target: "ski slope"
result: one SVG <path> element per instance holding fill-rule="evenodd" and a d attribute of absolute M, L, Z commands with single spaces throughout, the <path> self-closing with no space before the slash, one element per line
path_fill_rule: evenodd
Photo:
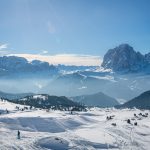
<path fill-rule="evenodd" d="M 150 117 L 144 117 L 138 115 L 140 112 L 141 114 L 150 113 L 149 109 L 143 111 L 135 109 L 129 110 L 131 109 L 116 110 L 118 109 L 106 109 L 94 108 L 85 112 L 76 112 L 70 115 L 70 112 L 60 111 L 51 111 L 47 112 L 44 110 L 37 109 L 27 110 L 21 111 L 16 109 L 16 105 L 20 108 L 24 108 L 24 106 L 18 105 L 5 101 L 0 101 L 0 113 L 1 111 L 0 120 L 0 150 L 46 150 L 50 149 L 55 150 L 65 150 L 69 149 L 74 150 L 93 150 L 97 149 L 102 150 L 108 149 L 117 150 L 149 150 L 150 134 Z M 20 130 L 21 134 L 21 139 L 17 139 L 17 131 Z M 107 120 L 106 117 L 111 115 L 113 119 Z M 127 119 L 131 119 L 131 124 L 127 124 Z M 6 108 L 10 112 L 6 114 Z M 116 126 L 113 126 L 112 123 L 116 123 Z M 137 114 L 137 118 L 133 115 Z M 133 125 L 137 122 L 137 126 Z"/>

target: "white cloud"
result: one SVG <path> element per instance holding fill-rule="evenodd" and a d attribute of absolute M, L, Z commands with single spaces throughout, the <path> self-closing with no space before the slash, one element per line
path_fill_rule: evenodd
<path fill-rule="evenodd" d="M 8 48 L 8 44 L 0 44 L 0 56 L 3 56 L 9 54 L 9 50 L 5 50 Z"/>
<path fill-rule="evenodd" d="M 5 49 L 9 46 L 6 44 L 0 44 L 0 50 Z"/>
<path fill-rule="evenodd" d="M 86 55 L 70 54 L 62 54 L 52 55 L 48 55 L 32 54 L 10 54 L 13 55 L 21 57 L 24 57 L 30 61 L 37 59 L 38 60 L 49 62 L 51 64 L 57 65 L 58 64 L 71 65 L 82 66 L 80 65 L 87 66 L 99 66 L 101 64 L 102 60 L 100 56 Z"/>
<path fill-rule="evenodd" d="M 41 53 L 46 54 L 49 52 L 45 50 Z"/>

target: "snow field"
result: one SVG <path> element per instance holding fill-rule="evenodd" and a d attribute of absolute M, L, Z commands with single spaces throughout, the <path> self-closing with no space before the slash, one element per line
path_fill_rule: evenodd
<path fill-rule="evenodd" d="M 0 101 L 0 112 L 3 112 L 0 116 L 0 150 L 27 150 L 31 149 L 36 150 L 49 150 L 47 149 L 62 150 L 70 149 L 77 150 L 93 150 L 97 149 L 104 150 L 106 149 L 121 150 L 119 149 L 126 150 L 132 149 L 137 150 L 149 150 L 150 134 L 150 117 L 143 117 L 138 115 L 140 113 L 150 113 L 150 111 L 146 110 L 142 111 L 137 109 L 125 109 L 121 110 L 113 109 L 107 109 L 93 108 L 85 112 L 77 112 L 72 115 L 68 112 L 62 111 L 54 111 L 46 112 L 45 110 L 41 110 L 37 109 L 21 111 L 16 109 L 16 105 L 17 107 L 22 108 L 25 106 L 18 105 L 4 101 Z M 17 131 L 20 130 L 21 134 L 21 139 L 17 139 Z M 109 116 L 113 116 L 113 119 L 107 120 L 106 117 Z M 131 119 L 131 124 L 127 124 L 127 119 Z M 113 126 L 112 123 L 116 123 L 116 126 Z M 136 113 L 138 117 L 133 116 Z M 10 112 L 6 113 L 6 109 Z M 137 126 L 133 125 L 137 122 Z"/>

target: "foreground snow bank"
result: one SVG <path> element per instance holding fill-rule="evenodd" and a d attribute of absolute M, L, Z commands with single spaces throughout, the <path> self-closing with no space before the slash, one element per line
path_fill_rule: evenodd
<path fill-rule="evenodd" d="M 150 110 L 143 110 L 143 111 L 136 109 L 131 110 L 129 109 L 120 110 L 112 109 L 104 109 L 94 108 L 86 112 L 79 112 L 72 114 L 68 112 L 54 111 L 47 112 L 44 110 L 35 109 L 22 111 L 15 108 L 17 107 L 22 108 L 25 106 L 18 105 L 4 101 L 0 101 L 0 108 L 1 112 L 0 119 L 0 150 L 9 150 L 13 149 L 22 150 L 26 150 L 30 149 L 37 150 L 46 150 L 50 149 L 57 150 L 68 150 L 66 149 L 81 150 L 109 149 L 118 150 L 120 149 L 125 150 L 131 149 L 138 150 L 145 150 L 149 149 L 150 129 L 150 116 L 145 117 L 139 114 L 150 113 Z M 17 131 L 20 130 L 21 136 L 20 140 L 17 139 Z M 130 119 L 130 123 L 126 123 L 128 119 Z M 106 119 L 108 115 L 111 119 Z M 136 127 L 133 123 L 137 122 Z M 6 114 L 6 108 L 9 111 Z"/>

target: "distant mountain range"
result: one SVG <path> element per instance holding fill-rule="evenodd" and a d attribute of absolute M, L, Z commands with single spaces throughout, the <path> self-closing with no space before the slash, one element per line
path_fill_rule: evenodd
<path fill-rule="evenodd" d="M 86 105 L 86 106 L 90 106 L 105 107 L 112 107 L 119 104 L 117 100 L 109 96 L 108 96 L 105 94 L 101 92 L 98 93 L 89 95 L 84 95 L 80 96 L 72 97 L 71 98 L 73 101 L 82 103 Z"/>
<path fill-rule="evenodd" d="M 80 95 L 90 95 L 94 93 L 103 92 L 116 99 L 123 99 L 123 101 L 127 101 L 133 98 L 141 93 L 150 89 L 150 53 L 143 55 L 139 52 L 136 52 L 130 45 L 126 44 L 122 44 L 114 48 L 109 50 L 105 55 L 101 66 L 66 66 L 61 64 L 56 66 L 50 64 L 46 62 L 43 62 L 38 60 L 34 60 L 30 62 L 25 59 L 25 58 L 13 56 L 6 56 L 0 57 L 0 91 L 6 91 L 9 93 L 45 93 L 51 95 L 55 95 L 59 96 L 64 95 L 68 97 L 74 97 Z"/>
<path fill-rule="evenodd" d="M 51 64 L 51 65 L 47 62 L 42 61 L 38 60 L 34 60 L 30 62 L 26 59 L 22 57 L 12 56 L 3 56 L 1 57 L 0 58 L 0 78 L 4 77 L 20 77 L 18 76 L 24 77 L 28 77 L 28 78 L 33 76 L 34 77 L 40 77 L 53 75 L 57 75 L 57 74 L 66 72 L 71 71 L 82 71 L 91 68 L 95 68 L 92 66 L 69 66 L 58 64 L 60 65 L 55 66 Z"/>
<path fill-rule="evenodd" d="M 51 96 L 47 94 L 37 94 L 29 93 L 15 94 L 0 92 L 0 98 L 2 98 L 14 103 L 32 106 L 39 108 L 43 108 L 46 109 L 50 108 L 61 109 L 65 109 L 71 107 L 76 107 L 77 109 L 78 110 L 85 109 L 84 105 L 85 106 L 89 106 L 93 107 L 93 106 L 105 108 L 106 107 L 113 107 L 115 106 L 117 108 L 131 108 L 146 109 L 150 109 L 150 91 L 147 91 L 145 92 L 123 104 L 119 105 L 118 101 L 115 99 L 101 92 L 95 94 L 78 96 L 68 98 L 64 96 Z"/>
<path fill-rule="evenodd" d="M 23 104 L 32 105 L 33 102 L 34 104 L 34 106 L 38 106 L 39 101 L 48 101 L 49 105 L 55 105 L 53 106 L 60 105 L 67 106 L 67 105 L 71 106 L 75 106 L 81 104 L 88 106 L 106 107 L 112 107 L 119 104 L 117 100 L 113 98 L 108 96 L 105 94 L 101 92 L 94 94 L 89 95 L 85 95 L 73 97 L 68 98 L 64 96 L 51 96 L 47 94 L 43 94 L 25 93 L 20 93 L 16 94 L 1 92 L 0 90 L 0 98 L 3 99 L 7 99 L 11 101 L 12 102 L 17 102 L 15 103 Z M 45 107 L 45 102 L 39 104 L 41 108 L 43 104 Z"/>
<path fill-rule="evenodd" d="M 115 107 L 120 108 L 134 108 L 135 107 L 141 109 L 150 109 L 150 91 L 147 91 L 143 93 L 137 97 L 136 97 L 129 101 L 121 105 Z"/>
<path fill-rule="evenodd" d="M 143 55 L 139 52 L 136 52 L 130 45 L 126 44 L 122 44 L 120 45 L 107 51 L 107 52 L 104 56 L 103 61 L 101 65 L 105 70 L 110 69 L 114 71 L 115 72 L 137 72 L 146 71 L 150 74 L 150 53 Z M 22 57 L 12 56 L 3 56 L 1 57 L 0 58 L 0 77 L 13 74 L 22 73 L 26 74 L 33 73 L 33 74 L 37 73 L 55 74 L 59 72 L 76 71 L 83 71 L 92 70 L 96 68 L 92 66 L 74 66 L 56 65 L 58 66 L 51 65 L 47 62 L 40 61 L 38 60 L 34 60 L 30 62 L 26 59 Z"/>
<path fill-rule="evenodd" d="M 2 56 L 4 57 L 0 57 L 0 77 L 12 77 L 14 75 L 19 76 L 21 74 L 22 78 L 24 75 L 24 77 L 29 75 L 34 74 L 34 76 L 37 76 L 46 73 L 47 75 L 57 73 L 58 70 L 57 69 L 54 65 L 49 65 L 49 63 L 40 61 L 38 60 L 34 60 L 30 62 L 26 60 L 26 59 L 22 57 L 10 56 Z"/>
<path fill-rule="evenodd" d="M 113 49 L 108 50 L 108 51 L 105 55 L 101 66 L 105 68 L 106 69 L 111 69 L 114 71 L 133 72 L 137 72 L 146 71 L 150 72 L 149 67 L 150 69 L 150 53 L 143 55 L 139 52 L 136 52 L 130 45 L 126 44 L 122 44 L 117 47 Z"/>

